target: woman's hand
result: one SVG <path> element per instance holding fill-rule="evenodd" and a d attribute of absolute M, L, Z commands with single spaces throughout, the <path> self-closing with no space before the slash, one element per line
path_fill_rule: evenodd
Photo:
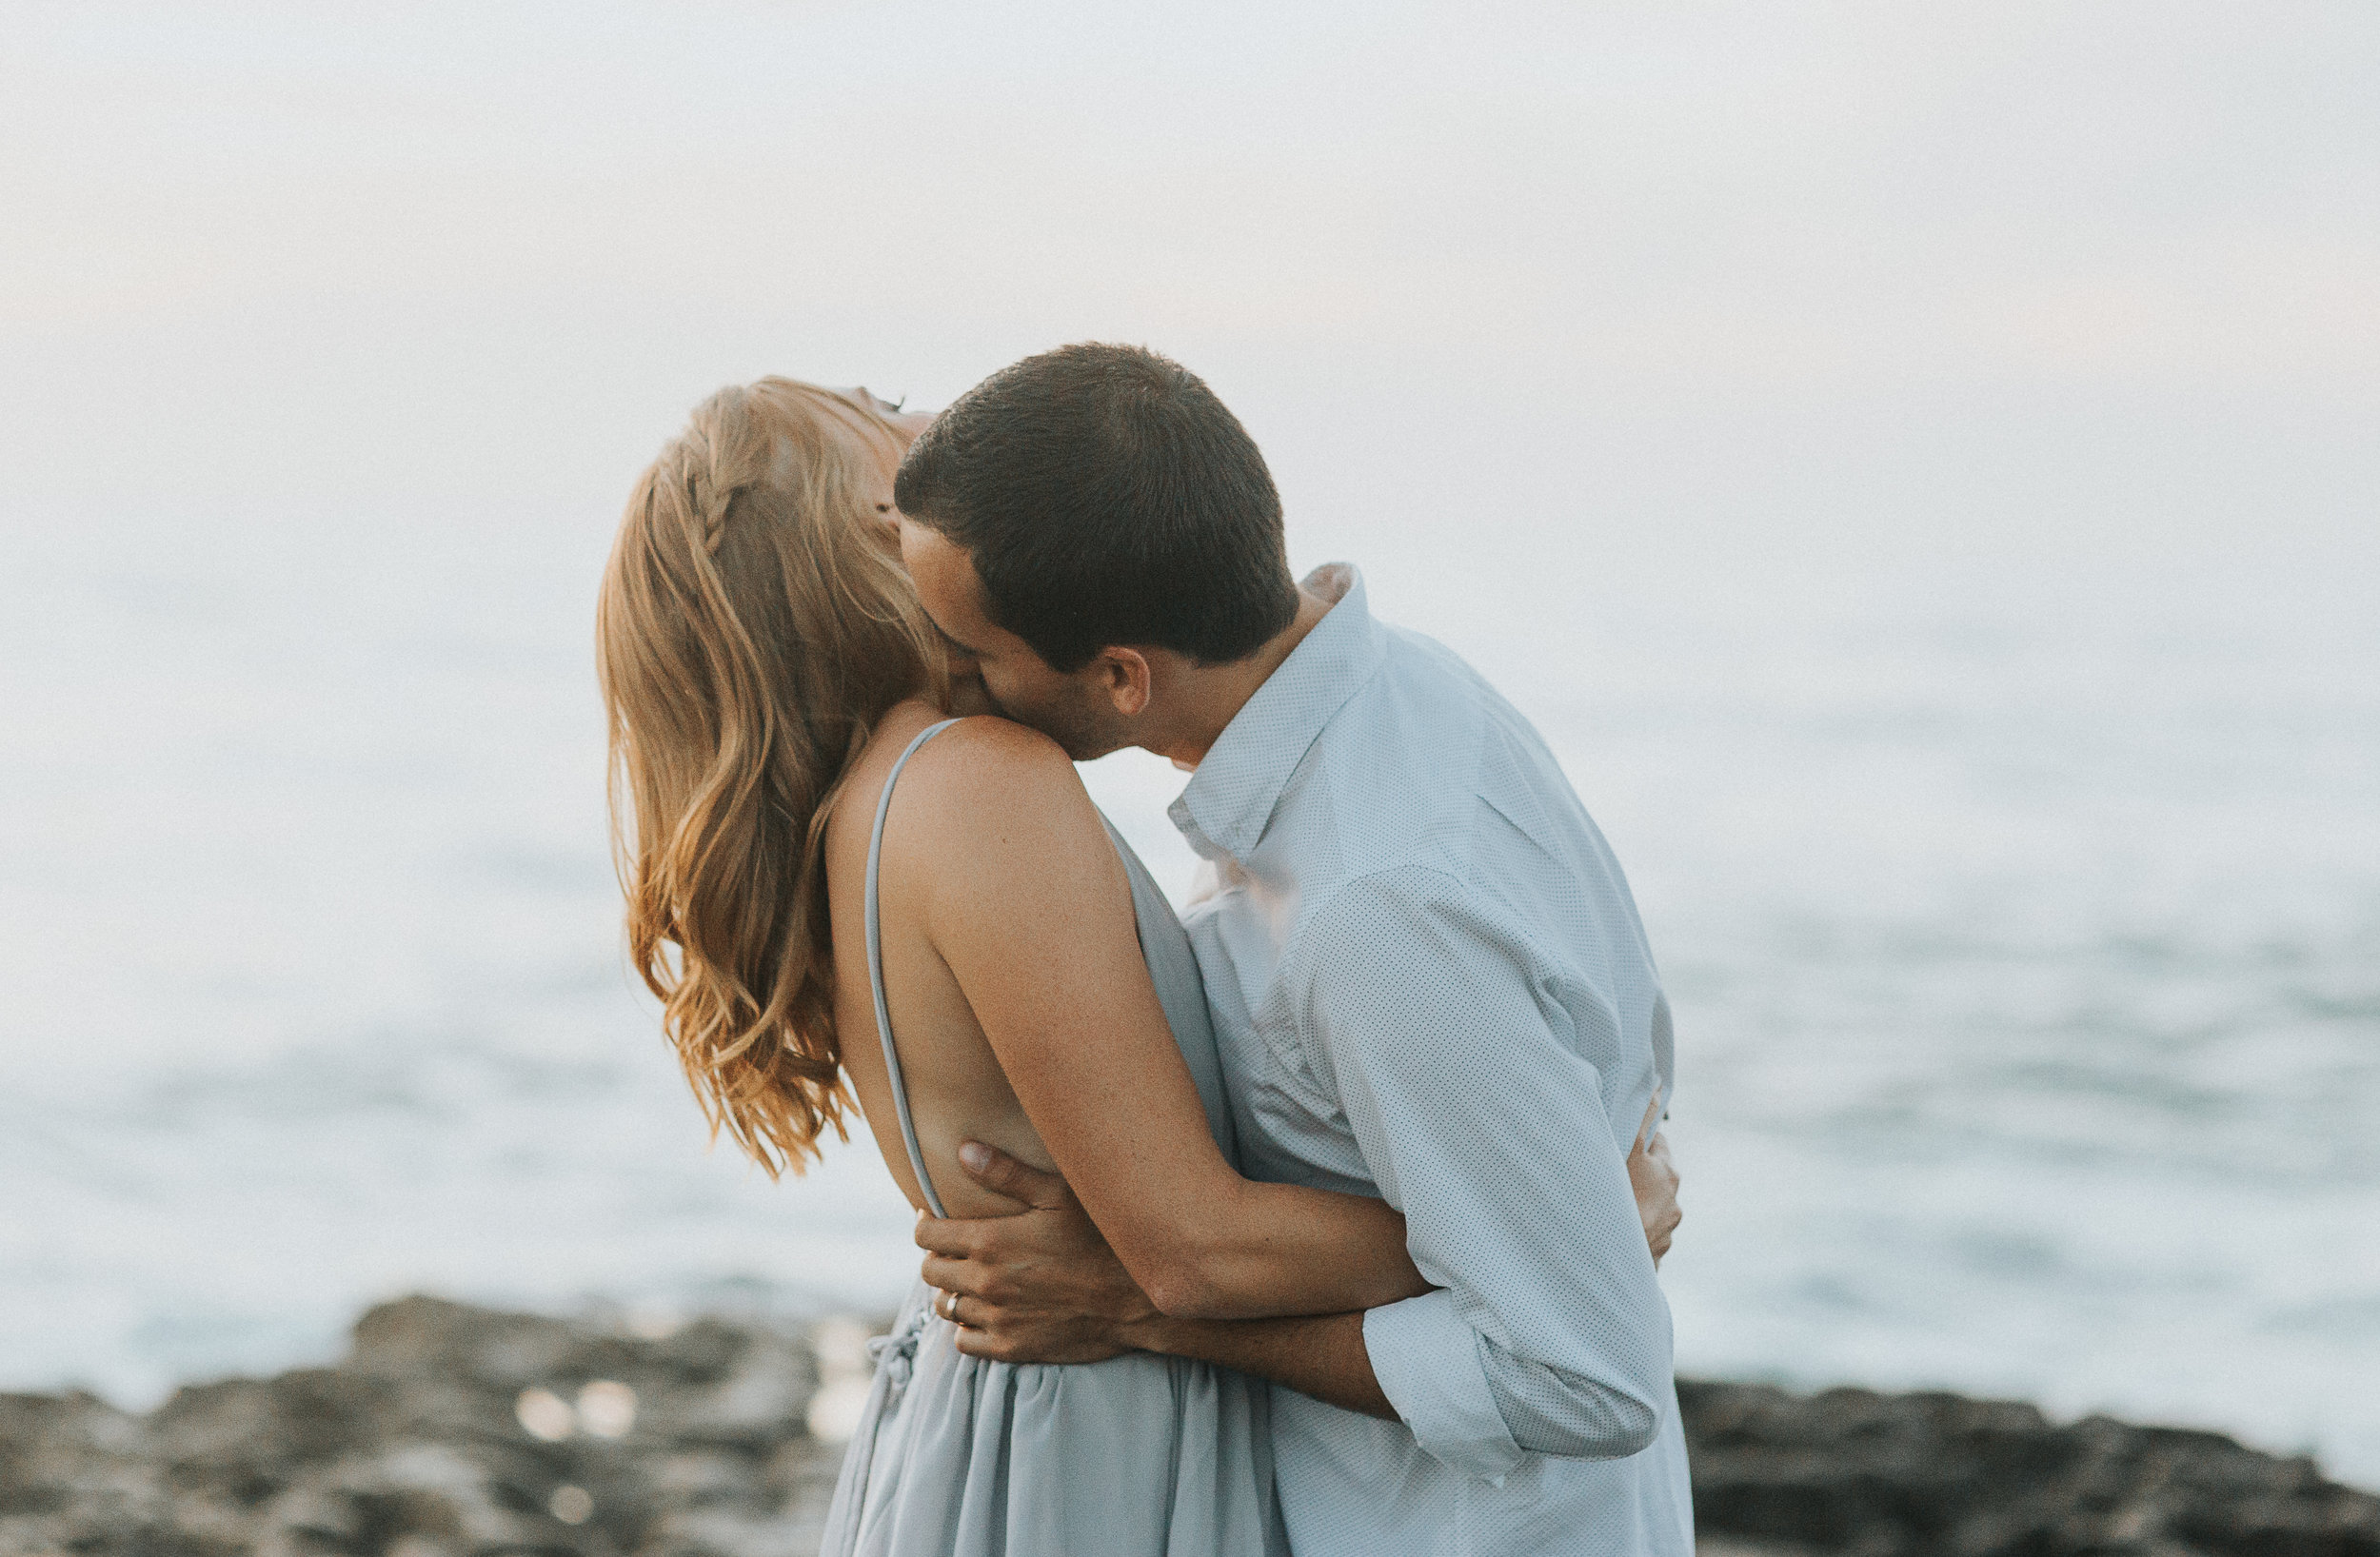
<path fill-rule="evenodd" d="M 1627 1160 L 1628 1174 L 1656 1268 L 1669 1250 L 1676 1231 L 1683 1217 L 1676 1195 L 1681 1180 L 1673 1163 L 1666 1139 L 1656 1130 L 1661 1099 L 1656 1092 Z"/>

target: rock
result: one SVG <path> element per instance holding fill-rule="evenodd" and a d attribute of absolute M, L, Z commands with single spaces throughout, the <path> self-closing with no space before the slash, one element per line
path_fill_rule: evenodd
<path fill-rule="evenodd" d="M 149 1451 L 172 1486 L 239 1505 L 255 1505 L 281 1491 L 305 1471 L 373 1442 L 390 1428 L 397 1407 L 396 1390 L 381 1381 L 332 1369 L 289 1371 L 270 1380 L 232 1380 L 180 1389 L 148 1420 Z"/>
<path fill-rule="evenodd" d="M 55 1512 L 79 1497 L 99 1495 L 110 1487 L 129 1494 L 146 1482 L 145 1461 L 140 1422 L 90 1395 L 80 1391 L 61 1397 L 0 1393 L 0 1520 L 37 1517 Z"/>
<path fill-rule="evenodd" d="M 2059 1427 L 2030 1406 L 1934 1393 L 1889 1395 L 1846 1389 L 1803 1397 L 1762 1387 L 1680 1381 L 1679 1393 L 1693 1467 L 1697 1527 L 1715 1542 L 1793 1547 L 1867 1557 L 2380 1557 L 2380 1498 L 2327 1482 L 2309 1460 L 2267 1456 L 2212 1432 L 2129 1426 L 2100 1416 Z"/>
<path fill-rule="evenodd" d="M 340 1366 L 184 1388 L 144 1421 L 89 1396 L 0 1396 L 0 1557 L 486 1557 L 491 1554 L 781 1553 L 814 1545 L 839 1453 L 807 1438 L 803 1417 L 818 1371 L 804 1334 L 763 1325 L 704 1321 L 659 1339 L 627 1334 L 602 1323 L 498 1312 L 415 1296 L 367 1312 Z M 523 1410 L 523 1391 L 540 1391 L 538 1410 Z"/>
<path fill-rule="evenodd" d="M 843 1321 L 811 1331 L 710 1318 L 652 1337 L 606 1322 L 505 1313 L 415 1296 L 367 1312 L 339 1366 L 186 1388 L 144 1419 L 88 1395 L 0 1395 L 0 1557 L 795 1557 L 816 1549 L 841 1455 L 803 1427 L 819 1381 L 818 1348 L 847 1374 L 864 1330 Z M 1705 1557 L 2380 1557 L 2380 1499 L 2328 1482 L 2308 1460 L 2271 1458 L 2215 1434 L 2091 1420 L 2059 1425 L 2026 1404 L 1846 1389 L 1801 1397 L 1763 1387 L 1680 1383 Z"/>

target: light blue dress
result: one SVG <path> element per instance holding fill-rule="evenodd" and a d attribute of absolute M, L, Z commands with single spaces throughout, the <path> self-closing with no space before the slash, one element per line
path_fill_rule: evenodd
<path fill-rule="evenodd" d="M 932 1291 L 920 1283 L 879 1350 L 877 1372 L 829 1509 L 823 1557 L 1288 1557 L 1276 1494 L 1266 1385 L 1203 1363 L 1138 1353 L 1081 1366 L 1005 1365 L 958 1352 L 954 1326 L 932 1311 Z M 1113 826 L 1107 830 L 1129 874 L 1140 942 L 1159 996 L 1226 1158 L 1236 1155 L 1217 1050 L 1194 955 L 1169 902 Z M 897 760 L 878 804 L 865 874 L 865 931 L 878 1025 L 904 1141 L 918 1183 L 936 1215 L 943 1213 L 915 1133 L 885 1001 L 878 917 L 878 877 L 883 828 L 894 786 L 911 754 L 954 720 L 923 730 Z"/>

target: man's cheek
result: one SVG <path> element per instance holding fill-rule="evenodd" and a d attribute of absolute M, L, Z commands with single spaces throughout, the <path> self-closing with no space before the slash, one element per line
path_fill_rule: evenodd
<path fill-rule="evenodd" d="M 1015 678 L 1002 674 L 997 669 L 986 667 L 982 671 L 981 679 L 992 701 L 1005 713 L 1012 710 L 1023 709 L 1029 706 L 1029 700 L 1021 696 L 1021 689 Z"/>

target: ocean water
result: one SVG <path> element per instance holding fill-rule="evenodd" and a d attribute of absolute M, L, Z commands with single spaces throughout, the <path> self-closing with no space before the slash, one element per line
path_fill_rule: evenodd
<path fill-rule="evenodd" d="M 2380 1486 L 2380 641 L 2369 541 L 2152 557 L 1835 544 L 1791 560 L 1712 542 L 1685 563 L 1643 539 L 1619 565 L 1561 559 L 1525 579 L 1436 537 L 1339 518 L 1299 539 L 1306 562 L 1347 553 L 1368 567 L 1376 610 L 1467 652 L 1538 721 L 1630 870 L 1679 1015 L 1680 1089 L 1672 1124 L 1689 1214 L 1667 1271 L 1683 1369 L 1806 1384 L 1947 1385 L 2224 1429 Z M 913 1271 L 907 1212 L 863 1144 L 783 1185 L 713 1152 L 619 951 L 587 619 L 608 518 L 506 512 L 7 514 L 0 611 L 0 1388 L 86 1384 L 138 1406 L 179 1381 L 326 1356 L 361 1304 L 418 1287 L 506 1303 L 887 1307 Z M 1085 774 L 1163 878 L 1185 884 L 1189 859 L 1160 815 L 1180 776 L 1131 755 Z"/>

